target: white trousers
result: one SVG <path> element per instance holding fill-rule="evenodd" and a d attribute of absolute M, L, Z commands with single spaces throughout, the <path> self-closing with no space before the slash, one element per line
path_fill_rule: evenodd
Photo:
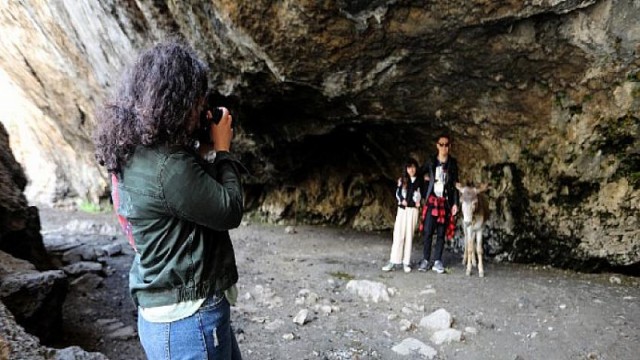
<path fill-rule="evenodd" d="M 417 224 L 419 209 L 414 207 L 408 207 L 404 209 L 398 207 L 398 210 L 394 227 L 393 236 L 393 242 L 390 257 L 390 262 L 396 264 L 410 265 L 413 236 Z"/>

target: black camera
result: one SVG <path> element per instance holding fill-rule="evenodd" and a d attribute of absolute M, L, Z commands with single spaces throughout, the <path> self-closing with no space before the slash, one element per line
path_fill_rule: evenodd
<path fill-rule="evenodd" d="M 200 113 L 199 124 L 199 128 L 197 131 L 197 138 L 200 144 L 212 144 L 213 142 L 211 138 L 211 128 L 212 124 L 218 124 L 222 118 L 223 114 L 223 110 L 216 106 L 214 96 L 210 93 L 208 93 L 205 98 L 205 103 L 203 111 Z M 211 112 L 212 116 L 211 118 L 207 118 L 207 112 Z"/>

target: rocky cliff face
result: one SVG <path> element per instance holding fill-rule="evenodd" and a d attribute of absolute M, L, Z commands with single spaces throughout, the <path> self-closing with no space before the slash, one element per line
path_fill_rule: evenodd
<path fill-rule="evenodd" d="M 453 153 L 460 161 L 463 182 L 491 183 L 490 253 L 515 261 L 535 261 L 589 269 L 617 265 L 636 272 L 640 261 L 640 141 L 638 136 L 640 97 L 640 3 L 617 0 L 450 1 L 446 2 L 402 1 L 194 1 L 190 4 L 168 1 L 81 0 L 46 3 L 26 2 L 5 4 L 0 13 L 4 36 L 0 41 L 0 76 L 3 80 L 3 121 L 12 135 L 12 148 L 32 181 L 27 193 L 30 199 L 48 203 L 72 196 L 96 200 L 106 192 L 106 177 L 93 161 L 89 136 L 94 125 L 93 109 L 117 80 L 118 72 L 137 50 L 170 34 L 183 34 L 212 66 L 211 81 L 222 103 L 230 107 L 241 127 L 234 146 L 254 173 L 247 181 L 248 206 L 259 216 L 275 221 L 331 223 L 366 229 L 386 229 L 392 225 L 394 213 L 393 185 L 408 154 L 422 162 L 434 151 L 435 135 L 445 129 L 454 135 Z"/>
<path fill-rule="evenodd" d="M 46 252 L 40 232 L 40 224 L 37 208 L 28 206 L 23 191 L 26 184 L 26 178 L 20 166 L 15 160 L 9 148 L 9 138 L 2 124 L 0 124 L 0 313 L 4 312 L 5 306 L 14 314 L 7 322 L 0 323 L 0 358 L 14 358 L 13 356 L 3 357 L 3 348 L 10 337 L 5 330 L 12 327 L 6 323 L 12 323 L 14 317 L 24 328 L 44 341 L 48 341 L 54 338 L 62 324 L 62 304 L 65 298 L 67 287 L 67 280 L 63 271 L 54 269 L 54 265 Z M 14 345 L 7 345 L 10 349 Z M 10 344 L 15 342 L 10 340 Z"/>

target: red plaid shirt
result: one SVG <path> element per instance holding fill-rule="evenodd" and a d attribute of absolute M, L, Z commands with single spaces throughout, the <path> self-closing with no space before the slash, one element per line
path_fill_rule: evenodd
<path fill-rule="evenodd" d="M 435 218 L 437 223 L 442 224 L 446 224 L 446 199 L 443 197 L 437 197 L 432 194 L 428 197 L 427 202 L 423 207 L 422 211 L 421 220 L 419 226 L 419 230 L 421 233 L 424 229 L 424 222 L 426 218 L 428 208 L 431 208 L 431 215 Z M 454 237 L 455 233 L 455 219 L 453 214 L 451 213 L 447 226 L 446 231 L 446 239 L 450 240 Z"/>

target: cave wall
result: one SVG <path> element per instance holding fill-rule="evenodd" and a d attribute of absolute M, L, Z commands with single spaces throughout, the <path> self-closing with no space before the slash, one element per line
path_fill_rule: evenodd
<path fill-rule="evenodd" d="M 536 261 L 591 270 L 608 266 L 637 267 L 640 262 L 639 208 L 640 204 L 640 141 L 638 137 L 640 96 L 640 2 L 606 0 L 466 1 L 435 2 L 413 1 L 168 1 L 80 0 L 43 3 L 32 1 L 7 3 L 0 11 L 4 37 L 0 40 L 0 74 L 4 112 L 0 118 L 12 135 L 12 148 L 31 181 L 26 193 L 30 200 L 49 204 L 79 198 L 96 201 L 107 193 L 106 175 L 93 161 L 90 133 L 95 125 L 94 108 L 112 88 L 122 68 L 138 50 L 175 33 L 184 36 L 212 66 L 211 82 L 223 104 L 231 108 L 240 127 L 234 146 L 253 172 L 247 179 L 247 204 L 253 215 L 275 222 L 331 223 L 368 230 L 390 229 L 394 214 L 393 184 L 408 154 L 422 162 L 434 151 L 435 135 L 446 129 L 453 134 L 452 154 L 460 159 L 462 182 L 489 182 L 492 213 L 489 234 L 490 254 L 513 261 Z"/>

